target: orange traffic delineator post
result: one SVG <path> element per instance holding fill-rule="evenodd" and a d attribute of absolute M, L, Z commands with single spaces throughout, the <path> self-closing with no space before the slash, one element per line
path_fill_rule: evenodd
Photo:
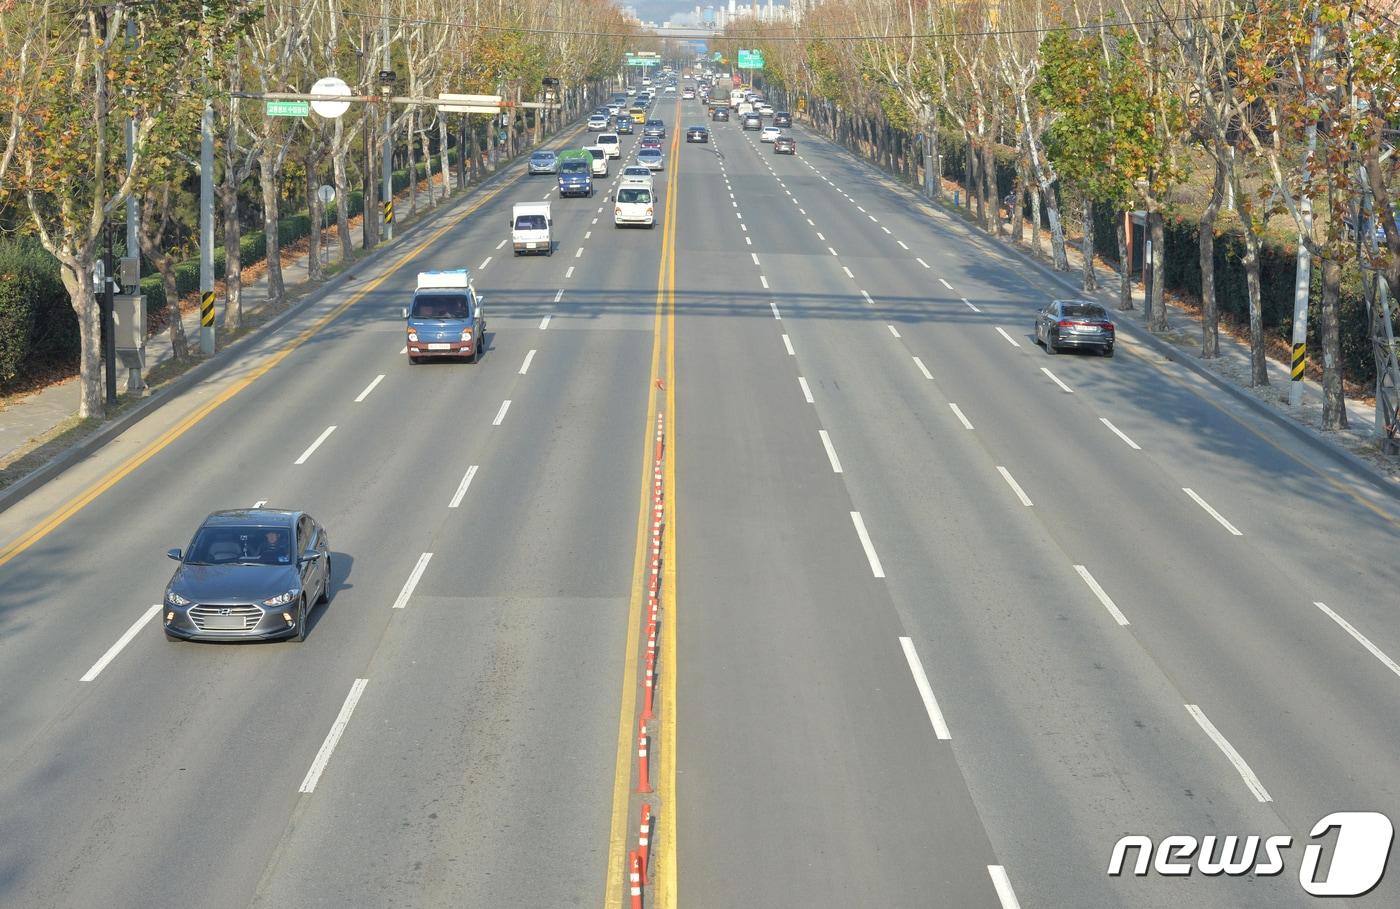
<path fill-rule="evenodd" d="M 641 868 L 642 862 L 640 856 L 636 850 L 628 852 L 628 864 L 630 885 L 631 905 L 632 909 L 642 909 L 642 872 Z"/>
<path fill-rule="evenodd" d="M 650 805 L 644 802 L 641 808 L 641 816 L 639 830 L 639 847 L 636 851 L 640 860 L 641 883 L 647 883 L 647 876 L 649 845 L 649 836 L 652 819 Z"/>
<path fill-rule="evenodd" d="M 649 777 L 648 754 L 648 740 L 646 724 L 644 720 L 639 720 L 638 753 L 639 771 L 638 792 L 646 794 L 653 792 Z"/>
<path fill-rule="evenodd" d="M 644 705 L 640 716 L 646 720 L 653 719 L 655 715 L 653 711 L 654 695 L 654 675 L 655 657 L 653 652 L 649 651 L 646 660 L 644 687 Z"/>

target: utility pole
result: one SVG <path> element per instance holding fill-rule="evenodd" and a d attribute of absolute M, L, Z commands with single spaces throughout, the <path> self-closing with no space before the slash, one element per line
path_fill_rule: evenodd
<path fill-rule="evenodd" d="M 382 153 L 383 241 L 393 240 L 393 207 L 392 166 L 392 110 L 386 99 L 392 93 L 392 78 L 390 43 L 390 29 L 387 0 L 383 0 L 382 6 L 383 24 L 382 29 L 383 43 L 380 79 L 381 91 L 386 100 L 384 114 L 384 131 Z M 417 175 L 410 175 L 411 179 Z"/>
<path fill-rule="evenodd" d="M 139 276 L 140 251 L 138 232 L 139 219 L 138 204 L 134 193 L 128 195 L 126 202 L 126 234 L 125 241 L 126 257 L 135 258 L 138 280 Z M 127 117 L 125 136 L 126 163 L 128 172 L 132 169 L 134 161 L 135 127 L 135 117 Z M 143 391 L 144 385 L 140 367 L 135 367 L 128 370 L 127 389 L 129 393 Z M 134 45 L 137 35 L 137 27 L 134 18 L 128 18 L 126 31 L 129 38 Z M 127 293 L 140 294 L 139 279 L 137 287 L 123 290 Z"/>
<path fill-rule="evenodd" d="M 201 133 L 199 219 L 200 249 L 199 283 L 200 295 L 200 350 L 203 355 L 210 356 L 215 352 L 216 342 L 215 332 L 214 253 L 214 201 L 213 178 L 214 163 L 213 110 L 206 83 L 206 96 L 200 122 Z M 213 61 L 212 45 L 205 51 L 206 73 L 212 73 Z"/>
<path fill-rule="evenodd" d="M 1291 361 L 1288 405 L 1295 407 L 1301 405 L 1303 400 L 1303 379 L 1305 370 L 1308 308 L 1311 280 L 1311 255 L 1306 243 L 1312 239 L 1313 225 L 1312 208 L 1309 192 L 1317 140 L 1317 127 L 1315 117 L 1306 127 L 1307 145 L 1304 162 L 1304 185 L 1300 200 L 1300 232 L 1296 259 L 1295 290 L 1291 344 Z M 1322 29 L 1316 24 L 1317 12 L 1313 11 L 1314 26 L 1309 55 L 1309 76 L 1321 54 L 1322 46 Z M 1310 89 L 1307 100 L 1312 101 L 1316 98 Z"/>

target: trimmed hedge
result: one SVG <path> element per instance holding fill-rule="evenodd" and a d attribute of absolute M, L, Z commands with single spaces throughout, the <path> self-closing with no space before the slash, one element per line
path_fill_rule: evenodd
<path fill-rule="evenodd" d="M 58 362 L 76 362 L 80 352 L 79 326 L 66 289 L 62 282 L 57 261 L 35 241 L 22 240 L 0 244 L 0 387 L 23 374 L 26 368 L 39 363 Z"/>

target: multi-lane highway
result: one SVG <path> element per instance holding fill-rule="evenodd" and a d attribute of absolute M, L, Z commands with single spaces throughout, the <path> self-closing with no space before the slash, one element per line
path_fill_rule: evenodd
<path fill-rule="evenodd" d="M 1033 311 L 1060 291 L 1044 276 L 799 126 L 797 156 L 777 156 L 737 124 L 713 123 L 711 144 L 684 144 L 679 129 L 704 120 L 695 102 L 658 105 L 670 128 L 655 230 L 615 230 L 607 198 L 559 199 L 550 178 L 516 176 L 421 229 L 410 242 L 268 337 L 255 353 L 0 517 L 0 906 L 573 906 L 624 898 L 623 855 L 637 832 L 634 755 L 639 601 L 655 414 L 667 421 L 668 581 L 653 771 L 658 808 L 647 900 L 665 906 L 1225 907 L 1310 905 L 1297 876 L 1314 823 L 1334 810 L 1400 812 L 1400 629 L 1395 620 L 1397 508 L 1124 336 L 1117 357 L 1049 356 L 1032 338 Z M 233 646 L 166 642 L 156 614 L 177 548 L 209 510 L 260 503 L 306 509 L 330 530 L 335 592 L 303 643 Z M 400 315 L 420 270 L 468 266 L 486 303 L 490 345 L 479 364 L 407 364 Z M 1283 874 L 1108 876 L 1113 844 L 1123 835 L 1291 835 Z M 553 198 L 555 255 L 513 258 L 507 242 L 510 203 Z M 1359 904 L 1397 905 L 1400 883 L 1389 878 Z"/>

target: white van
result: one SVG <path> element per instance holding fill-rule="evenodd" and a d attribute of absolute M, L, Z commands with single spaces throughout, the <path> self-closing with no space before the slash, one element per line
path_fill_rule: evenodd
<path fill-rule="evenodd" d="M 619 134 L 612 132 L 598 134 L 596 140 L 596 144 L 604 149 L 608 158 L 621 158 L 621 150 Z"/>
<path fill-rule="evenodd" d="M 596 145 L 583 147 L 593 158 L 591 172 L 593 176 L 608 176 L 608 153 L 602 146 Z"/>
<path fill-rule="evenodd" d="M 624 182 L 617 190 L 614 205 L 614 222 L 617 227 L 635 224 L 642 224 L 650 228 L 654 226 L 653 203 L 653 193 L 651 188 L 635 183 Z"/>
<path fill-rule="evenodd" d="M 511 227 L 511 236 L 514 254 L 518 256 L 526 252 L 552 254 L 552 221 L 550 201 L 515 203 L 512 208 Z"/>

